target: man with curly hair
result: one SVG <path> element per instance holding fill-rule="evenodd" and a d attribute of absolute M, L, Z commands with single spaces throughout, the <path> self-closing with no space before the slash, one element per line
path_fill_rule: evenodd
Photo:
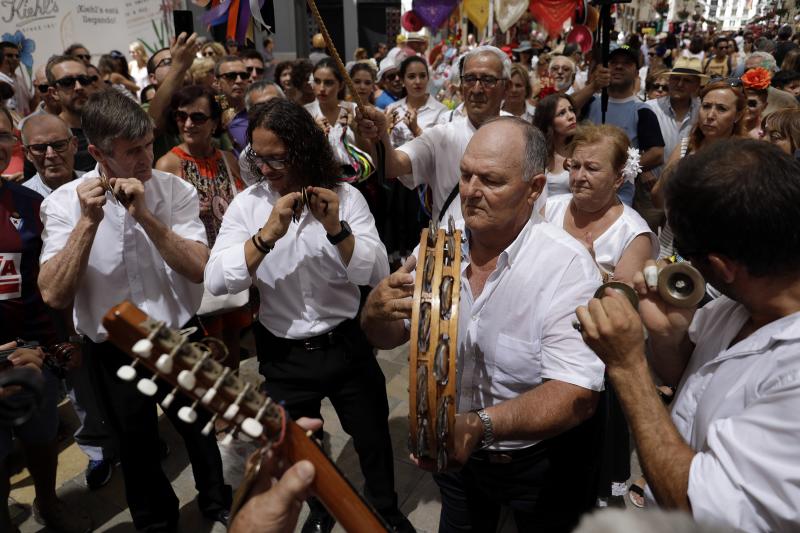
<path fill-rule="evenodd" d="M 259 323 L 254 326 L 265 391 L 273 400 L 283 403 L 292 418 L 321 418 L 320 405 L 323 398 L 330 398 L 345 431 L 352 436 L 366 483 L 366 495 L 376 510 L 398 531 L 414 531 L 412 526 L 399 510 L 394 484 L 393 459 L 388 423 L 389 410 L 384 375 L 357 320 L 361 299 L 360 286 L 374 286 L 389 273 L 386 249 L 379 238 L 373 218 L 361 193 L 349 184 L 337 182 L 338 166 L 326 137 L 302 106 L 279 97 L 252 109 L 247 134 L 247 161 L 260 181 L 235 197 L 226 212 L 204 276 L 207 290 L 216 295 L 241 292 L 255 283 L 260 295 Z M 303 531 L 331 531 L 334 521 L 318 501 L 310 500 L 311 513 Z"/>

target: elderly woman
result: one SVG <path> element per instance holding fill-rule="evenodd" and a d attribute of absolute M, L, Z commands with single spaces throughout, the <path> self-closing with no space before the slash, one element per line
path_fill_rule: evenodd
<path fill-rule="evenodd" d="M 651 191 L 653 203 L 656 207 L 663 208 L 664 204 L 663 193 L 663 186 L 682 158 L 693 153 L 718 140 L 738 136 L 747 136 L 747 131 L 745 126 L 746 96 L 741 87 L 724 81 L 716 81 L 706 85 L 700 92 L 701 103 L 697 122 L 688 137 L 683 139 L 670 156 L 658 180 Z M 672 231 L 667 223 L 658 237 L 661 243 L 661 257 L 670 257 L 677 253 L 674 246 Z"/>
<path fill-rule="evenodd" d="M 428 93 L 429 72 L 427 62 L 421 56 L 410 56 L 400 64 L 399 71 L 406 92 L 406 96 L 389 105 L 386 110 L 391 131 L 391 140 L 394 147 L 398 147 L 421 135 L 422 131 L 437 124 L 441 116 L 447 111 L 446 107 Z"/>
<path fill-rule="evenodd" d="M 644 219 L 630 207 L 620 201 L 616 193 L 625 180 L 624 173 L 637 171 L 627 168 L 629 140 L 623 131 L 615 126 L 586 124 L 578 128 L 567 150 L 571 194 L 560 195 L 548 198 L 544 214 L 547 220 L 560 227 L 583 244 L 592 252 L 598 267 L 606 279 L 632 284 L 634 274 L 642 270 L 646 260 L 657 258 L 659 249 L 658 240 Z M 628 428 L 612 388 L 608 387 L 608 416 L 603 456 L 607 465 L 598 497 L 602 499 L 623 493 L 626 481 L 630 476 L 630 462 Z"/>
<path fill-rule="evenodd" d="M 567 147 L 574 135 L 577 124 L 575 105 L 571 96 L 565 94 L 557 93 L 548 96 L 541 100 L 533 120 L 533 125 L 540 129 L 544 134 L 548 144 L 548 160 L 546 170 L 547 183 L 546 194 L 550 196 L 566 194 L 570 192 L 569 177 L 569 172 L 564 165 L 567 155 Z"/>
<path fill-rule="evenodd" d="M 519 63 L 512 65 L 510 78 L 507 87 L 506 96 L 503 106 L 503 110 L 521 118 L 532 123 L 535 112 L 535 107 L 526 102 L 532 95 L 532 88 L 528 71 Z"/>
<path fill-rule="evenodd" d="M 238 162 L 232 153 L 219 150 L 213 144 L 212 137 L 220 128 L 222 109 L 209 88 L 198 85 L 191 85 L 181 89 L 173 95 L 170 109 L 171 115 L 170 128 L 180 135 L 182 142 L 157 161 L 156 168 L 179 176 L 193 185 L 197 189 L 200 201 L 200 218 L 205 227 L 209 244 L 213 247 L 226 210 L 236 193 L 245 187 L 239 175 Z M 205 295 L 200 312 L 210 316 L 200 316 L 204 326 L 210 335 L 221 338 L 230 352 L 224 363 L 232 368 L 238 368 L 240 347 L 239 338 L 241 330 L 250 324 L 250 311 L 247 307 L 214 309 L 215 305 L 219 307 L 221 302 L 213 304 L 213 297 Z M 239 297 L 246 304 L 246 298 Z"/>
<path fill-rule="evenodd" d="M 766 69 L 759 67 L 747 71 L 742 75 L 741 80 L 747 101 L 747 112 L 745 116 L 745 128 L 751 138 L 758 139 L 762 137 L 761 123 L 762 117 L 767 106 L 767 100 L 768 90 L 770 86 L 771 76 L 770 72 Z"/>
<path fill-rule="evenodd" d="M 651 73 L 649 73 L 645 82 L 645 90 L 646 100 L 656 99 L 668 95 L 669 85 L 669 71 L 663 68 L 655 70 L 651 67 Z"/>
<path fill-rule="evenodd" d="M 797 152 L 800 147 L 800 109 L 784 109 L 771 113 L 762 120 L 762 125 L 763 139 L 768 142 L 775 145 L 788 154 L 796 157 Z"/>

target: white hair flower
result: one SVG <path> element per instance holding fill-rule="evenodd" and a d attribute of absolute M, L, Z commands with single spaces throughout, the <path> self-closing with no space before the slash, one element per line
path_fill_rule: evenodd
<path fill-rule="evenodd" d="M 633 147 L 629 147 L 627 151 L 627 159 L 622 170 L 622 175 L 625 179 L 627 181 L 633 182 L 638 175 L 642 170 L 640 163 L 640 154 L 639 150 Z"/>

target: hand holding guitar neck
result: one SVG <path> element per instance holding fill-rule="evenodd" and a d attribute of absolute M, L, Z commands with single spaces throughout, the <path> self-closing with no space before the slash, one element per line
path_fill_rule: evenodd
<path fill-rule="evenodd" d="M 135 383 L 140 393 L 153 397 L 159 393 L 155 379 L 161 379 L 173 388 L 161 401 L 162 408 L 167 410 L 180 392 L 192 401 L 191 405 L 180 408 L 177 416 L 186 423 L 197 423 L 197 406 L 205 407 L 213 415 L 202 431 L 207 435 L 213 430 L 215 421 L 220 417 L 228 423 L 230 429 L 222 443 L 231 442 L 236 435 L 243 439 L 256 441 L 263 447 L 250 461 L 244 482 L 238 489 L 231 511 L 232 518 L 246 501 L 260 478 L 259 472 L 266 453 L 271 452 L 278 460 L 290 465 L 304 459 L 313 464 L 315 473 L 310 489 L 348 532 L 363 533 L 389 530 L 384 522 L 358 494 L 306 431 L 289 418 L 281 407 L 215 360 L 210 345 L 213 339 L 201 343 L 189 342 L 186 336 L 150 318 L 128 301 L 109 310 L 103 321 L 111 342 L 134 358 L 132 364 L 121 366 L 116 374 L 120 379 Z M 140 368 L 153 373 L 152 377 L 140 377 Z"/>

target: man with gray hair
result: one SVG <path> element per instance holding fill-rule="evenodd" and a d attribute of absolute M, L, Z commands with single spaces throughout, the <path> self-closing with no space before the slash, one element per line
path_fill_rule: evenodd
<path fill-rule="evenodd" d="M 382 140 L 385 150 L 385 173 L 388 178 L 398 177 L 405 186 L 412 189 L 426 183 L 431 189 L 433 200 L 432 216 L 434 220 L 446 221 L 449 215 L 460 221 L 462 217 L 458 201 L 459 163 L 472 136 L 483 123 L 499 115 L 509 115 L 501 109 L 511 71 L 511 62 L 506 54 L 494 46 L 480 46 L 467 53 L 459 63 L 462 97 L 467 115 L 455 115 L 451 122 L 437 125 L 424 131 L 421 135 L 397 149 L 392 148 L 388 132 L 386 116 L 379 109 L 367 108 L 363 117 L 358 118 L 362 137 Z"/>
<path fill-rule="evenodd" d="M 274 82 L 266 80 L 260 80 L 250 84 L 245 94 L 245 101 L 246 111 L 249 113 L 251 109 L 257 105 L 265 103 L 274 98 L 286 99 L 285 94 L 281 88 Z M 241 179 L 249 186 L 257 182 L 259 178 L 253 175 L 247 155 L 250 144 L 248 143 L 239 155 L 238 159 Z"/>
<path fill-rule="evenodd" d="M 767 93 L 767 106 L 761 116 L 765 116 L 780 109 L 794 108 L 798 107 L 798 102 L 792 94 L 774 87 L 770 86 Z M 761 51 L 755 51 L 748 55 L 744 63 L 744 69 L 742 73 L 752 69 L 761 67 L 767 69 L 772 76 L 779 69 L 774 57 L 769 53 Z"/>
<path fill-rule="evenodd" d="M 181 328 L 191 320 L 201 302 L 203 273 L 209 254 L 205 229 L 199 218 L 199 202 L 195 188 L 176 176 L 152 169 L 153 153 L 153 123 L 142 107 L 117 91 L 108 90 L 91 95 L 82 112 L 82 125 L 90 143 L 89 150 L 98 163 L 95 169 L 55 190 L 42 204 L 43 241 L 38 282 L 45 304 L 62 310 L 74 302 L 73 318 L 76 331 L 83 335 L 106 418 L 118 442 L 128 504 L 136 529 L 170 531 L 178 527 L 178 499 L 160 465 L 156 401 L 164 398 L 168 390 L 163 381 L 150 397 L 139 393 L 136 383 L 119 380 L 116 369 L 131 362 L 129 356 L 110 343 L 101 319 L 111 307 L 127 299 L 169 328 Z M 224 484 L 220 454 L 214 437 L 200 434 L 207 416 L 200 413 L 197 424 L 186 424 L 178 420 L 177 409 L 187 403 L 178 397 L 165 412 L 183 438 L 193 469 L 201 512 L 210 519 L 226 523 L 231 496 L 229 487 Z"/>
<path fill-rule="evenodd" d="M 501 117 L 488 120 L 472 137 L 461 160 L 459 186 L 466 240 L 462 247 L 462 279 L 459 305 L 458 364 L 454 454 L 448 461 L 462 469 L 433 476 L 441 490 L 442 506 L 439 531 L 496 531 L 501 504 L 511 506 L 519 531 L 571 531 L 582 513 L 594 505 L 596 458 L 592 418 L 603 382 L 604 366 L 570 325 L 574 305 L 594 292 L 601 281 L 598 270 L 588 251 L 559 227 L 547 223 L 534 213 L 534 206 L 545 185 L 546 143 L 541 131 L 517 117 Z M 368 296 L 361 318 L 362 327 L 375 348 L 391 349 L 408 341 L 416 260 L 412 255 L 400 269 L 381 282 Z"/>

